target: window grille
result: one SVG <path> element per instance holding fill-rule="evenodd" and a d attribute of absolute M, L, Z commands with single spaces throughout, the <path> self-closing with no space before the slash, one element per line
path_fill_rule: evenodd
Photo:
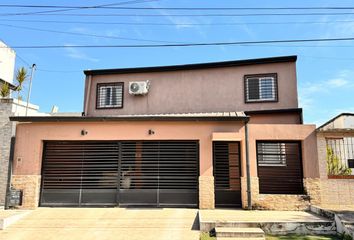
<path fill-rule="evenodd" d="M 123 83 L 110 83 L 108 84 L 98 84 L 97 91 L 97 108 L 122 108 L 123 106 Z"/>

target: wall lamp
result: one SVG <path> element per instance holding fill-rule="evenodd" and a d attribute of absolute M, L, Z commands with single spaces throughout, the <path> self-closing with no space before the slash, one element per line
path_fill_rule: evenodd
<path fill-rule="evenodd" d="M 150 135 L 154 135 L 156 133 L 151 129 L 149 129 L 148 134 Z"/>
<path fill-rule="evenodd" d="M 87 132 L 84 128 L 82 131 L 81 129 L 81 135 L 84 136 L 88 134 L 88 130 Z"/>

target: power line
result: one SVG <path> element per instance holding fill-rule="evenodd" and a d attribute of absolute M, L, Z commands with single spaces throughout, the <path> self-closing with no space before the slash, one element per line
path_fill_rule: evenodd
<path fill-rule="evenodd" d="M 107 4 L 91 6 L 67 7 L 64 8 L 70 8 L 68 9 L 50 10 L 44 11 L 30 12 L 16 13 L 13 15 L 28 15 L 37 14 L 48 13 L 59 12 L 63 12 L 77 10 L 90 9 L 101 8 L 110 6 L 121 5 L 139 3 L 155 1 L 158 1 L 156 0 L 134 0 L 130 1 L 122 2 Z"/>
<path fill-rule="evenodd" d="M 234 14 L 114 14 L 110 13 L 94 14 L 75 14 L 65 13 L 61 14 L 55 13 L 13 13 L 1 14 L 0 16 L 19 16 L 24 15 L 28 16 L 32 15 L 41 16 L 73 16 L 96 17 L 113 17 L 111 16 L 120 17 L 168 17 L 166 16 L 173 17 L 230 17 L 239 17 L 262 16 L 326 16 L 349 15 L 354 15 L 354 12 L 330 12 L 326 13 L 320 12 L 311 12 L 307 13 L 256 13 Z"/>
<path fill-rule="evenodd" d="M 17 8 L 59 8 L 63 9 L 64 8 L 77 9 L 94 8 L 111 9 L 144 10 L 202 10 L 343 10 L 354 9 L 354 7 L 350 6 L 337 7 L 112 7 L 112 5 L 120 5 L 123 3 L 117 4 L 110 4 L 94 6 L 78 6 L 56 5 L 30 5 L 12 4 L 14 5 L 8 4 L 0 4 L 0 7 Z M 130 3 L 135 2 L 140 2 L 138 1 L 129 1 Z"/>
<path fill-rule="evenodd" d="M 0 26 L 10 27 L 13 28 L 24 29 L 28 30 L 33 31 L 47 32 L 64 34 L 73 35 L 85 36 L 102 38 L 111 39 L 116 39 L 134 41 L 146 42 L 165 43 L 182 43 L 180 42 L 167 41 L 159 40 L 144 39 L 136 38 L 121 37 L 115 36 L 111 36 L 92 34 L 86 33 L 82 33 L 72 32 L 62 31 L 47 29 L 37 28 L 21 26 L 6 24 L 4 24 L 0 23 Z"/>
<path fill-rule="evenodd" d="M 37 69 L 37 71 L 45 72 L 56 73 L 72 73 L 79 72 L 83 72 L 83 70 L 59 70 L 43 69 Z"/>
<path fill-rule="evenodd" d="M 222 42 L 200 43 L 193 43 L 171 44 L 155 44 L 133 45 L 44 45 L 22 46 L 12 46 L 12 48 L 23 49 L 43 49 L 66 48 L 148 48 L 171 47 L 183 47 L 206 46 L 216 46 L 229 45 L 260 44 L 283 43 L 293 43 L 322 42 L 326 42 L 349 41 L 353 41 L 354 37 L 350 37 L 346 38 L 328 38 L 306 39 L 299 39 L 277 40 L 250 41 L 226 42 Z"/>
<path fill-rule="evenodd" d="M 27 61 L 16 52 L 16 57 L 18 57 L 18 59 L 24 63 L 26 65 L 28 66 L 26 67 L 31 67 L 31 63 L 30 65 L 28 61 Z"/>
<path fill-rule="evenodd" d="M 172 23 L 150 22 L 118 22 L 84 21 L 68 21 L 46 20 L 37 20 L 15 19 L 0 19 L 0 21 L 17 22 L 30 22 L 43 23 L 66 24 L 88 24 L 93 25 L 91 24 L 104 25 L 123 25 L 146 26 L 202 26 L 220 26 L 249 25 L 275 25 L 298 24 L 326 24 L 345 23 L 349 23 L 354 22 L 354 20 L 345 20 L 323 21 L 303 21 L 273 22 L 228 22 L 206 23 Z"/>

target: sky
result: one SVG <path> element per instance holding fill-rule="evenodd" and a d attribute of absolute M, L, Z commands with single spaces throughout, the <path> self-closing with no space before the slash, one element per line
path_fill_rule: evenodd
<path fill-rule="evenodd" d="M 17 8 L 0 6 L 0 39 L 17 51 L 16 68 L 31 66 L 34 62 L 37 66 L 33 80 L 31 102 L 40 106 L 41 111 L 49 112 L 54 104 L 63 112 L 83 112 L 84 69 L 118 68 L 183 64 L 293 55 L 298 55 L 297 71 L 299 107 L 303 108 L 305 123 L 321 124 L 342 112 L 354 112 L 354 41 L 331 42 L 287 43 L 252 45 L 182 47 L 160 48 L 74 48 L 70 45 L 121 45 L 221 42 L 327 38 L 339 38 L 354 37 L 354 8 L 342 10 L 199 10 L 169 10 L 160 8 L 188 8 L 287 7 L 354 7 L 354 1 L 307 0 L 289 1 L 274 0 L 270 1 L 190 0 L 138 0 L 134 1 L 122 0 L 106 0 L 48 1 L 2 0 L 0 4 L 76 6 L 92 6 L 104 4 L 122 4 L 114 6 L 127 7 L 145 7 L 154 9 L 78 9 L 67 11 L 60 11 L 64 8 Z M 67 47 L 58 49 L 22 49 L 15 46 L 32 46 L 35 45 L 58 45 Z M 38 12 L 50 10 L 58 12 L 13 15 L 13 14 Z M 284 15 L 251 15 L 255 13 L 280 13 Z M 295 13 L 310 13 L 307 15 L 288 15 Z M 234 16 L 238 14 L 252 14 L 248 16 Z M 322 14 L 330 12 L 336 14 L 330 15 Z"/>

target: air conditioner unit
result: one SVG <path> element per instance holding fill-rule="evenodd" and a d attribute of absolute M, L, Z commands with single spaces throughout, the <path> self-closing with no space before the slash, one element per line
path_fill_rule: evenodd
<path fill-rule="evenodd" d="M 147 80 L 145 81 L 129 82 L 129 94 L 134 95 L 144 95 L 148 93 L 150 85 L 150 82 Z"/>

